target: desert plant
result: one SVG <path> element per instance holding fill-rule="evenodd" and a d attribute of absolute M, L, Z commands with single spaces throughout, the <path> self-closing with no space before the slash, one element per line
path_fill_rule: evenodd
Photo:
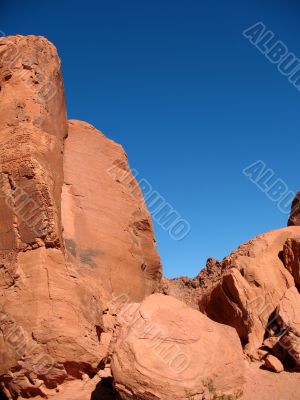
<path fill-rule="evenodd" d="M 235 394 L 231 394 L 227 395 L 226 394 L 220 395 L 217 394 L 217 390 L 212 379 L 210 378 L 209 378 L 203 382 L 203 386 L 207 388 L 208 391 L 210 396 L 210 400 L 237 400 L 241 397 L 242 393 L 241 391 L 236 392 Z"/>

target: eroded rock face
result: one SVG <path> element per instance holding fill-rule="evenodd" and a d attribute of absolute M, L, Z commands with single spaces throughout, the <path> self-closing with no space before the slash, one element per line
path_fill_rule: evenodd
<path fill-rule="evenodd" d="M 288 270 L 292 275 L 295 281 L 295 284 L 298 288 L 300 291 L 300 238 L 289 238 L 285 243 L 283 250 L 283 258 L 284 264 Z"/>
<path fill-rule="evenodd" d="M 68 138 L 65 143 L 64 164 L 65 180 L 62 199 L 64 234 L 68 258 L 71 262 L 80 264 L 82 268 L 86 269 L 91 277 L 96 280 L 114 296 L 125 295 L 132 301 L 140 301 L 147 295 L 153 293 L 161 279 L 161 267 L 160 258 L 156 250 L 152 222 L 139 187 L 129 170 L 127 157 L 122 147 L 109 139 L 89 124 L 78 121 L 70 121 Z"/>
<path fill-rule="evenodd" d="M 225 273 L 219 282 L 202 295 L 199 302 L 200 310 L 216 321 L 232 326 L 237 330 L 248 353 L 254 355 L 263 342 L 270 317 L 289 288 L 295 285 L 293 277 L 285 267 L 282 261 L 283 256 L 282 251 L 287 238 L 298 238 L 300 233 L 299 227 L 291 227 L 272 231 L 257 237 L 240 247 L 223 261 Z"/>
<path fill-rule="evenodd" d="M 26 397 L 44 393 L 47 388 L 52 388 L 69 377 L 79 377 L 83 372 L 94 373 L 103 351 L 98 335 L 101 325 L 101 299 L 97 285 L 89 282 L 65 261 L 61 219 L 61 193 L 63 181 L 63 142 L 67 134 L 67 127 L 63 86 L 60 70 L 60 62 L 55 48 L 44 37 L 24 36 L 2 38 L 0 44 L 0 79 L 1 83 L 0 104 L 0 165 L 1 187 L 0 210 L 1 219 L 0 240 L 0 306 L 0 347 L 1 353 L 0 378 L 7 395 Z"/>
<path fill-rule="evenodd" d="M 63 161 L 64 141 L 68 131 L 59 58 L 53 45 L 43 38 L 18 36 L 0 39 L 0 143 L 0 175 L 1 179 L 0 214 L 1 218 L 0 237 L 0 379 L 3 392 L 10 398 L 52 395 L 57 386 L 67 380 L 95 376 L 101 360 L 107 358 L 114 327 L 114 317 L 109 311 L 109 304 L 113 296 L 122 293 L 129 300 L 141 300 L 145 295 L 154 291 L 161 274 L 160 260 L 155 248 L 152 225 L 138 188 L 130 173 L 125 155 L 120 146 L 107 139 L 88 124 L 72 122 Z M 132 201 L 126 186 L 116 181 L 116 176 L 106 173 L 106 169 L 113 166 L 126 171 L 136 196 Z M 73 175 L 75 165 L 78 181 Z M 64 168 L 67 179 L 64 184 Z M 62 219 L 61 202 L 64 210 Z"/>
<path fill-rule="evenodd" d="M 275 312 L 275 320 L 278 325 L 281 334 L 279 338 L 278 344 L 276 344 L 276 348 L 282 360 L 290 364 L 290 366 L 295 366 L 300 368 L 300 296 L 296 288 L 292 286 L 285 294 Z"/>
<path fill-rule="evenodd" d="M 18 36 L 1 38 L 0 45 L 0 115 L 1 133 L 0 137 L 1 187 L 1 195 L 0 204 L 2 227 L 0 234 L 0 241 L 1 251 L 6 254 L 0 257 L 4 259 L 11 250 L 25 250 L 40 247 L 40 238 L 47 247 L 61 247 L 61 228 L 60 211 L 61 203 L 63 141 L 67 134 L 65 103 L 63 85 L 60 70 L 60 62 L 55 47 L 44 38 L 31 36 L 26 37 Z"/>
<path fill-rule="evenodd" d="M 179 300 L 184 302 L 191 307 L 198 310 L 199 308 L 199 298 L 213 286 L 220 281 L 225 272 L 227 265 L 213 258 L 208 258 L 205 266 L 195 278 L 189 278 L 185 276 L 172 279 L 163 278 L 159 287 L 159 292 L 176 298 Z"/>
<path fill-rule="evenodd" d="M 291 206 L 291 210 L 290 215 L 288 221 L 288 226 L 299 226 L 300 224 L 300 192 L 298 192 L 295 197 L 293 201 Z"/>
<path fill-rule="evenodd" d="M 214 386 L 219 394 L 235 393 L 242 389 L 244 376 L 244 363 L 241 345 L 235 330 L 229 327 L 213 322 L 201 313 L 191 308 L 174 298 L 160 294 L 155 294 L 144 300 L 141 305 L 133 304 L 126 306 L 118 316 L 121 326 L 121 331 L 113 354 L 112 367 L 116 388 L 122 399 L 139 399 L 148 400 L 161 399 L 166 400 L 171 399 L 202 398 L 207 391 L 209 385 Z"/>

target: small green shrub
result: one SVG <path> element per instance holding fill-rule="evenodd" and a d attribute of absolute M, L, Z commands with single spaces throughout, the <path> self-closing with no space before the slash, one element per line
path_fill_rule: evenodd
<path fill-rule="evenodd" d="M 241 391 L 236 392 L 235 394 L 225 395 L 218 395 L 217 392 L 216 388 L 212 379 L 207 379 L 207 380 L 203 382 L 204 387 L 206 387 L 210 395 L 210 400 L 237 400 L 241 397 L 242 393 Z"/>

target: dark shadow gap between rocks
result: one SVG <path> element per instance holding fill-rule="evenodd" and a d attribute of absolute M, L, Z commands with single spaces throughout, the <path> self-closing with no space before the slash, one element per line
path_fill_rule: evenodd
<path fill-rule="evenodd" d="M 0 400 L 8 400 L 8 399 L 4 393 L 3 393 L 1 389 L 0 390 Z"/>
<path fill-rule="evenodd" d="M 113 386 L 113 379 L 110 377 L 106 378 L 102 378 L 102 379 L 97 385 L 91 396 L 91 400 L 118 400 L 119 398 L 115 392 Z"/>

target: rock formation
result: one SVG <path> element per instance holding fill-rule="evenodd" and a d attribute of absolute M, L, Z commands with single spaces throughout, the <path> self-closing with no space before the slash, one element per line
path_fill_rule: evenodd
<path fill-rule="evenodd" d="M 219 322 L 235 327 L 248 352 L 253 355 L 263 342 L 270 317 L 289 288 L 295 285 L 293 277 L 285 267 L 282 261 L 283 246 L 288 238 L 294 238 L 300 235 L 300 227 L 291 227 L 272 231 L 257 237 L 240 247 L 222 262 L 226 265 L 225 272 L 220 280 L 201 296 L 199 302 L 200 310 L 204 312 L 211 318 Z"/>
<path fill-rule="evenodd" d="M 286 302 L 282 303 L 288 295 L 290 312 L 297 313 L 300 296 L 295 286 L 299 286 L 299 260 L 298 241 L 300 237 L 300 227 L 288 227 L 266 233 L 255 238 L 241 246 L 221 262 L 209 259 L 206 267 L 195 279 L 181 278 L 169 281 L 164 279 L 161 291 L 177 298 L 198 309 L 215 321 L 235 328 L 243 345 L 245 353 L 253 359 L 263 359 L 272 351 L 288 368 L 299 367 L 299 336 L 297 324 L 283 324 L 279 311 Z"/>
<path fill-rule="evenodd" d="M 292 202 L 290 215 L 288 221 L 288 226 L 299 226 L 300 224 L 300 192 L 298 192 Z"/>
<path fill-rule="evenodd" d="M 60 63 L 56 50 L 45 38 L 33 36 L 14 36 L 0 40 L 0 333 L 0 397 L 11 400 L 28 398 L 62 400 L 163 400 L 256 399 L 295 400 L 300 398 L 300 227 L 292 226 L 263 234 L 243 245 L 222 261 L 209 258 L 206 267 L 193 279 L 183 277 L 171 280 L 162 277 L 160 258 L 156 250 L 152 222 L 139 187 L 129 168 L 126 154 L 122 148 L 86 122 L 67 121 Z M 297 225 L 299 195 L 294 202 L 289 225 Z"/>
<path fill-rule="evenodd" d="M 289 362 L 290 367 L 297 366 L 299 369 L 300 365 L 300 295 L 295 287 L 292 287 L 287 290 L 276 309 L 274 318 L 277 324 L 278 329 L 272 334 L 275 339 L 272 349 L 275 354 L 284 361 Z"/>
<path fill-rule="evenodd" d="M 283 249 L 283 258 L 284 264 L 288 270 L 292 275 L 295 281 L 295 284 L 298 288 L 300 291 L 300 238 L 289 238 L 286 242 Z"/>
<path fill-rule="evenodd" d="M 206 263 L 206 267 L 202 269 L 200 273 L 196 277 L 192 279 L 184 276 L 182 277 L 171 279 L 162 278 L 161 283 L 159 286 L 159 291 L 164 294 L 172 296 L 184 302 L 193 308 L 199 310 L 199 299 L 202 295 L 204 293 L 215 284 L 219 282 L 224 273 L 224 269 L 229 268 L 224 263 L 220 262 L 213 258 L 209 258 Z"/>
<path fill-rule="evenodd" d="M 242 349 L 237 333 L 234 329 L 214 322 L 201 313 L 189 307 L 174 298 L 160 294 L 155 294 L 148 297 L 141 305 L 133 304 L 124 307 L 119 316 L 121 328 L 115 348 L 112 363 L 112 370 L 116 387 L 122 399 L 141 399 L 145 400 L 162 399 L 171 399 L 178 400 L 186 398 L 200 398 L 204 395 L 209 396 L 208 387 L 211 382 L 218 388 L 219 394 L 229 394 L 242 392 L 244 380 L 244 363 Z M 230 368 L 230 374 L 225 373 L 226 368 Z"/>
<path fill-rule="evenodd" d="M 67 124 L 59 58 L 54 47 L 44 38 L 31 36 L 2 38 L 0 45 L 1 89 L 0 97 L 1 185 L 0 273 L 1 277 L 0 302 L 0 340 L 1 356 L 0 373 L 3 391 L 14 398 L 43 395 L 66 380 L 95 375 L 99 362 L 106 356 L 111 335 L 109 314 L 104 315 L 112 298 L 121 294 L 130 300 L 139 301 L 154 291 L 161 275 L 160 260 L 155 248 L 152 224 L 138 187 L 128 168 L 126 157 L 122 149 L 88 124 L 77 122 Z M 118 182 L 113 168 L 126 172 L 128 183 Z"/>
<path fill-rule="evenodd" d="M 126 294 L 134 301 L 140 301 L 147 295 L 153 293 L 161 278 L 161 268 L 160 259 L 156 251 L 153 235 L 152 221 L 145 205 L 139 186 L 131 174 L 128 166 L 127 157 L 121 146 L 111 141 L 89 124 L 78 121 L 69 121 L 68 137 L 65 142 L 64 157 L 64 184 L 62 193 L 62 214 L 65 240 L 68 259 L 73 264 L 83 264 L 89 271 L 90 277 L 97 280 L 106 289 L 115 295 Z"/>

